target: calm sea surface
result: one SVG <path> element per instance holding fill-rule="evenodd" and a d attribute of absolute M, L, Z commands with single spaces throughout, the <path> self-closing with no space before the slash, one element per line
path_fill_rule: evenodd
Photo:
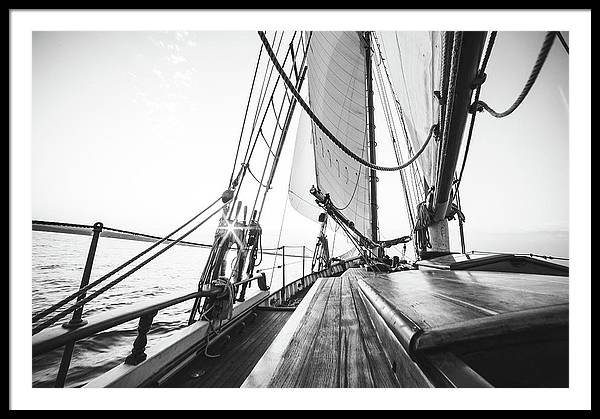
<path fill-rule="evenodd" d="M 208 249 L 188 246 L 175 246 L 156 259 L 100 296 L 85 305 L 83 317 L 141 302 L 149 301 L 160 296 L 177 294 L 182 295 L 196 290 L 198 281 L 208 254 Z M 91 236 L 36 231 L 32 233 L 32 297 L 33 313 L 37 313 L 62 299 L 79 288 L 90 242 Z M 76 343 L 65 386 L 78 386 L 83 384 L 123 362 L 130 351 L 137 332 L 137 319 Z M 90 281 L 95 280 L 146 248 L 153 243 L 112 238 L 100 237 Z M 148 336 L 148 348 L 156 344 L 186 325 L 192 301 L 188 301 L 158 312 Z M 62 355 L 62 348 L 33 358 L 33 387 L 52 387 Z M 282 286 L 281 269 L 272 270 L 275 256 L 265 255 L 259 268 L 266 269 L 268 283 L 274 271 L 271 287 L 272 292 Z M 301 258 L 290 258 L 286 260 L 287 283 L 302 276 Z M 246 294 L 248 298 L 259 291 L 254 283 Z M 310 261 L 306 261 L 306 269 L 309 269 Z M 281 256 L 276 263 L 281 266 Z M 59 325 L 69 319 L 68 315 Z M 293 253 L 287 249 L 286 254 Z"/>

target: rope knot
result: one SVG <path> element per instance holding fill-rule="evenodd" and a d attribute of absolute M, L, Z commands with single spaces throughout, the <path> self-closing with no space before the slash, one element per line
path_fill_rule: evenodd
<path fill-rule="evenodd" d="M 481 87 L 482 84 L 486 81 L 487 75 L 485 72 L 479 72 L 478 74 L 473 81 L 471 85 L 471 89 L 475 89 Z"/>
<path fill-rule="evenodd" d="M 474 114 L 478 112 L 482 112 L 484 109 L 480 101 L 475 101 L 477 102 L 473 102 L 469 107 L 468 111 L 470 114 Z"/>
<path fill-rule="evenodd" d="M 223 203 L 227 203 L 232 200 L 234 195 L 234 191 L 231 189 L 226 189 L 222 194 L 221 199 Z"/>

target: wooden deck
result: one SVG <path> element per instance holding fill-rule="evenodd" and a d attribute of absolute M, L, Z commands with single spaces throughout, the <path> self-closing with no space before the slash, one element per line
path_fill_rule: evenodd
<path fill-rule="evenodd" d="M 243 384 L 247 387 L 435 387 L 441 382 L 468 383 L 472 386 L 490 386 L 486 381 L 445 348 L 457 342 L 471 341 L 497 335 L 526 334 L 534 330 L 547 330 L 568 325 L 568 278 L 557 276 L 477 271 L 418 270 L 386 274 L 367 272 L 361 269 L 349 269 L 341 277 L 320 279 L 305 299 Z M 435 381 L 426 371 L 425 364 L 432 365 L 446 378 Z M 424 359 L 419 353 L 429 354 Z"/>
<path fill-rule="evenodd" d="M 299 321 L 288 323 L 280 335 L 284 338 L 281 342 L 274 342 L 269 351 L 274 352 L 283 350 L 278 364 L 257 365 L 255 373 L 246 380 L 244 386 L 249 387 L 259 386 L 272 387 L 400 387 L 382 346 L 377 338 L 376 331 L 360 295 L 356 281 L 345 274 L 340 277 L 322 279 L 314 285 L 311 291 L 298 309 Z M 287 340 L 285 329 L 294 329 L 293 334 Z M 273 354 L 266 354 L 267 359 Z"/>
<path fill-rule="evenodd" d="M 165 382 L 161 387 L 194 387 L 217 388 L 235 388 L 240 386 L 291 315 L 292 311 L 282 311 L 256 310 L 254 314 L 250 315 L 242 326 L 238 326 L 228 334 L 230 339 L 222 338 L 209 346 L 208 355 L 221 355 L 215 358 L 207 357 L 203 354 L 198 355 L 192 362 Z"/>

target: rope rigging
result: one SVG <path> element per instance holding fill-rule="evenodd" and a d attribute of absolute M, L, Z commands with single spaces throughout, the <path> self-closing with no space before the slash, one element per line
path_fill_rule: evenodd
<path fill-rule="evenodd" d="M 258 217 L 261 217 L 266 200 L 267 194 L 270 188 L 278 166 L 288 132 L 291 125 L 296 106 L 296 100 L 290 96 L 286 88 L 283 89 L 285 95 L 282 101 L 280 112 L 277 123 L 281 130 L 280 136 L 276 150 L 276 154 L 271 165 L 267 181 L 268 188 L 264 191 L 258 212 Z M 294 46 L 292 41 L 287 51 L 291 52 L 292 60 L 292 65 L 295 71 L 296 77 L 296 89 L 300 91 L 303 85 L 308 67 L 305 65 L 308 55 L 308 47 L 311 43 L 312 31 L 306 43 L 306 45 L 302 51 L 302 59 L 300 63 L 301 70 L 298 74 L 296 60 L 299 55 L 294 53 Z M 283 113 L 283 107 L 286 100 L 288 105 L 285 115 L 283 127 L 279 125 L 279 118 Z M 298 49 L 303 42 L 304 36 L 305 35 L 301 34 L 296 47 Z M 253 209 L 258 201 L 258 194 L 257 195 Z M 268 160 L 266 161 L 264 171 L 266 172 Z"/>
<path fill-rule="evenodd" d="M 396 110 L 401 109 L 396 97 L 382 53 L 378 38 L 375 33 L 371 33 L 377 47 L 377 54 L 375 55 L 379 60 L 376 69 L 376 82 L 377 88 L 384 112 L 384 114 L 392 142 L 397 163 L 400 164 L 403 159 L 402 152 L 396 139 L 397 135 L 396 128 L 390 106 L 387 100 L 387 90 L 380 67 L 383 67 L 386 73 L 390 91 L 392 92 L 392 97 L 396 104 Z M 414 193 L 407 182 L 404 171 L 399 171 L 403 192 L 405 199 L 411 231 L 414 229 L 415 221 L 413 211 Z M 403 116 L 400 111 L 397 116 L 402 120 Z M 408 136 L 406 135 L 404 140 L 408 141 Z M 414 176 L 414 169 L 412 174 Z"/>
<path fill-rule="evenodd" d="M 556 33 L 561 43 L 567 54 L 569 54 L 569 47 L 564 37 L 560 31 L 557 31 Z"/>
<path fill-rule="evenodd" d="M 484 110 L 494 117 L 497 118 L 502 118 L 508 116 L 517 109 L 526 97 L 533 86 L 534 85 L 550 51 L 557 34 L 554 30 L 547 33 L 535 63 L 532 69 L 529 77 L 516 100 L 514 102 L 508 109 L 503 112 L 498 112 L 491 108 L 487 103 L 480 101 L 475 102 L 475 108 L 478 111 Z"/>
<path fill-rule="evenodd" d="M 274 68 L 269 60 L 266 61 L 265 72 L 260 90 L 253 123 L 245 153 L 242 160 L 242 164 L 248 164 L 254 152 L 261 129 L 268 113 L 268 109 L 263 110 L 264 103 L 270 86 Z M 236 202 L 245 176 L 246 168 L 242 165 L 237 177 L 233 184 L 235 188 L 235 193 L 234 200 Z M 278 76 L 271 91 L 270 98 L 272 98 L 279 82 L 280 77 Z M 276 53 L 278 53 L 284 36 L 283 31 L 280 35 Z M 260 118 L 259 131 L 255 136 L 257 124 Z M 277 30 L 272 37 L 274 42 L 277 38 Z M 284 65 L 287 60 L 289 54 L 285 54 Z M 262 111 L 262 119 L 260 117 Z M 234 211 L 232 206 L 231 211 Z"/>
<path fill-rule="evenodd" d="M 273 262 L 273 267 L 271 271 L 271 275 L 269 284 L 269 288 L 270 288 L 273 280 L 273 277 L 276 263 L 279 251 L 282 232 L 285 219 L 285 216 L 287 208 L 288 201 L 287 196 L 285 200 L 284 210 L 282 215 L 280 227 L 278 235 L 277 243 L 276 248 L 276 253 Z"/>
<path fill-rule="evenodd" d="M 486 75 L 485 70 L 488 63 L 495 40 L 498 31 L 492 31 L 490 36 L 484 57 L 477 77 L 475 81 L 476 88 L 474 101 L 470 108 L 471 117 L 462 165 L 458 177 L 455 181 L 455 189 L 457 193 L 462 179 L 471 143 L 476 115 L 477 111 L 487 110 L 493 117 L 500 118 L 507 116 L 515 110 L 525 98 L 536 80 L 546 59 L 554 40 L 555 36 L 561 36 L 560 32 L 547 32 L 542 46 L 527 82 L 523 88 L 520 95 L 510 108 L 504 112 L 500 113 L 495 112 L 484 102 L 479 100 L 481 88 L 486 79 Z"/>
<path fill-rule="evenodd" d="M 482 85 L 485 81 L 487 76 L 485 72 L 495 41 L 497 35 L 497 31 L 493 31 L 490 35 L 483 60 L 479 70 L 475 81 L 476 89 L 474 99 L 474 103 L 478 103 Z M 465 150 L 458 178 L 455 182 L 455 188 L 457 195 L 462 178 L 470 148 L 476 116 L 475 108 L 471 107 L 471 118 L 466 143 Z"/>
<path fill-rule="evenodd" d="M 104 286 L 90 295 L 78 301 L 73 305 L 49 319 L 34 327 L 32 333 L 35 335 L 70 313 L 87 303 L 114 286 L 140 269 L 151 261 L 177 244 L 196 230 L 224 208 L 226 207 L 229 201 L 226 201 L 218 208 L 192 228 L 177 239 L 170 243 L 164 248 L 154 254 L 136 266 Z M 150 251 L 163 242 L 174 233 L 180 230 L 214 206 L 222 198 L 219 198 L 199 214 L 162 240 L 154 244 L 116 269 L 85 287 L 82 288 L 65 299 L 35 316 L 33 322 L 37 321 L 61 307 L 74 298 L 84 294 L 88 290 L 104 281 L 117 272 Z"/>
<path fill-rule="evenodd" d="M 33 316 L 32 323 L 34 323 L 76 298 L 83 294 L 88 290 L 94 287 L 104 281 L 149 252 L 166 241 L 172 236 L 187 226 L 203 214 L 220 200 L 223 198 L 219 197 L 206 208 L 197 214 L 185 223 L 173 231 L 163 238 L 146 249 L 95 281 L 73 293 L 57 303 Z"/>
<path fill-rule="evenodd" d="M 312 111 L 309 106 L 304 100 L 294 86 L 278 61 L 263 31 L 259 31 L 258 33 L 272 62 L 287 86 L 298 102 L 307 113 L 312 120 L 331 141 L 346 154 L 361 164 L 374 170 L 385 171 L 394 171 L 401 170 L 411 165 L 425 149 L 436 129 L 437 125 L 433 125 L 430 129 L 427 139 L 424 143 L 419 151 L 408 161 L 398 166 L 392 167 L 379 166 L 363 159 L 354 153 L 334 136 L 324 125 Z"/>
<path fill-rule="evenodd" d="M 259 127 L 259 132 L 254 136 L 265 103 L 269 102 L 277 119 L 276 123 L 280 130 L 284 130 L 278 118 L 282 115 L 282 109 L 277 113 L 273 98 L 281 76 L 278 76 L 274 86 L 270 89 L 271 79 L 273 72 L 273 67 L 268 60 L 259 99 L 250 136 L 250 140 L 243 159 L 241 169 L 234 178 L 236 168 L 249 115 L 249 111 L 260 65 L 263 46 L 261 46 L 252 81 L 249 97 L 244 115 L 243 121 L 234 161 L 234 168 L 231 173 L 228 190 L 201 212 L 165 237 L 159 240 L 146 249 L 97 280 L 81 288 L 76 292 L 45 310 L 33 316 L 32 322 L 34 325 L 32 333 L 35 335 L 55 323 L 62 318 L 83 306 L 136 272 L 144 266 L 172 247 L 182 242 L 188 236 L 220 211 L 224 211 L 221 220 L 225 220 L 225 214 L 229 209 L 229 204 L 236 201 L 246 171 L 250 172 L 251 176 L 265 189 L 264 196 L 270 188 L 262 182 L 269 162 L 268 157 L 260 181 L 251 171 L 249 165 L 259 134 L 263 136 L 262 127 L 266 116 L 269 111 L 268 106 L 264 111 Z M 248 240 L 246 244 L 246 228 L 237 228 L 245 224 L 246 210 L 244 206 L 244 222 L 237 222 L 237 213 L 235 222 L 236 236 L 241 235 L 240 240 L 235 240 L 238 246 L 238 254 L 235 263 L 235 269 L 237 276 L 241 276 L 241 271 L 244 267 L 246 252 L 251 249 L 254 258 L 259 247 L 262 261 L 262 242 L 256 216 L 256 211 L 251 211 L 254 215 L 248 227 L 249 233 Z M 166 246 L 140 262 L 135 266 L 86 297 L 87 292 L 105 281 L 165 242 L 169 242 Z M 223 236 L 219 234 L 225 241 L 215 242 L 211 248 L 214 250 L 218 248 L 215 254 L 216 258 L 209 258 L 214 262 L 223 261 L 226 254 L 230 249 L 232 243 L 226 242 L 233 240 L 226 232 Z M 221 199 L 223 203 L 216 210 L 179 237 L 175 239 L 170 238 L 189 225 L 217 204 Z M 59 312 L 51 318 L 44 320 L 48 315 L 53 314 L 75 298 L 79 299 L 73 305 Z M 207 268 L 212 273 L 218 273 L 217 266 L 208 261 Z M 284 60 L 284 66 L 288 57 L 293 46 L 293 42 L 296 37 L 295 32 Z M 201 285 L 208 279 L 212 279 L 216 286 L 218 281 L 213 276 L 202 278 Z M 287 99 L 289 104 L 293 103 L 285 91 L 286 95 L 282 100 L 281 109 Z M 216 308 L 217 316 L 222 316 L 226 311 Z M 276 131 L 269 147 L 269 152 L 274 155 L 272 147 Z M 224 286 L 231 288 L 230 282 L 235 275 L 232 275 Z M 106 230 L 131 234 L 130 232 L 106 228 Z M 234 292 L 228 291 L 228 298 L 233 298 L 238 290 Z M 217 299 L 210 307 L 211 311 L 215 303 L 223 304 Z M 261 189 L 259 188 L 255 202 L 256 203 Z M 300 37 L 299 45 L 305 41 Z M 279 41 L 280 45 L 283 38 L 283 32 Z M 202 315 L 206 316 L 208 311 L 203 311 Z M 270 99 L 266 102 L 270 90 Z M 250 238 L 255 245 L 250 245 Z M 240 205 L 238 201 L 238 213 Z M 225 294 L 227 289 L 222 290 Z M 276 39 L 276 32 L 273 39 Z M 233 211 L 233 204 L 230 210 Z"/>
<path fill-rule="evenodd" d="M 281 146 L 276 147 L 277 153 L 273 153 L 274 143 L 278 128 L 282 128 L 279 120 L 284 113 L 283 109 L 286 102 L 287 94 L 282 98 L 279 113 L 276 112 L 274 98 L 281 77 L 278 73 L 272 87 L 270 87 L 274 67 L 270 59 L 266 61 L 265 75 L 259 96 L 256 112 L 253 125 L 239 175 L 239 183 L 236 188 L 235 199 L 236 201 L 248 166 L 243 166 L 249 163 L 254 153 L 259 136 L 263 139 L 269 150 L 270 155 L 274 157 L 273 163 L 271 163 L 271 172 L 276 166 Z M 255 197 L 251 213 L 255 209 L 260 195 L 263 189 L 265 190 L 262 199 L 261 210 L 258 214 L 259 219 L 262 212 L 262 206 L 266 198 L 267 193 L 270 188 L 269 182 L 265 183 L 263 182 L 269 163 L 269 156 L 267 156 L 260 179 L 251 172 L 252 177 L 260 184 Z M 264 125 L 266 118 L 270 111 L 271 106 L 276 116 L 276 125 L 270 144 L 265 137 L 262 130 Z M 294 32 L 283 60 L 284 67 L 291 55 L 294 61 L 293 49 L 295 40 L 298 32 Z M 284 34 L 282 32 L 279 38 L 276 55 L 278 53 Z M 302 34 L 298 40 L 296 48 L 299 48 L 304 41 Z M 288 99 L 288 114 L 290 111 L 292 104 Z M 282 130 L 280 141 L 280 145 L 285 134 Z M 303 66 L 306 54 L 302 60 Z M 277 36 L 275 34 L 273 39 L 275 40 Z M 307 44 L 307 46 L 310 41 L 310 37 Z M 267 105 L 264 109 L 265 102 Z M 268 78 L 265 76 L 269 74 Z"/>
<path fill-rule="evenodd" d="M 261 46 L 255 68 L 247 103 L 245 111 L 237 147 L 232 170 L 229 183 L 230 188 L 232 184 L 236 166 L 239 153 L 247 118 L 255 83 L 262 54 L 263 48 L 261 44 Z"/>
<path fill-rule="evenodd" d="M 501 118 L 509 115 L 516 110 L 523 101 L 533 86 L 545 62 L 554 40 L 557 34 L 568 54 L 568 48 L 565 44 L 561 32 L 547 32 L 543 43 L 529 77 L 520 94 L 511 106 L 505 112 L 497 112 L 492 109 L 484 102 L 479 100 L 482 85 L 485 81 L 487 76 L 485 72 L 498 31 L 492 31 L 490 35 L 483 60 L 474 83 L 476 89 L 473 103 L 469 110 L 471 117 L 463 159 L 458 177 L 454 181 L 455 191 L 455 195 L 457 199 L 457 211 L 459 222 L 459 226 L 462 252 L 465 253 L 465 247 L 463 227 L 464 219 L 461 208 L 460 201 L 459 189 L 462 179 L 468 155 L 473 134 L 474 126 L 477 112 L 485 110 L 493 116 L 497 118 Z"/>
<path fill-rule="evenodd" d="M 276 269 L 280 269 L 288 266 L 295 265 L 303 263 L 305 263 L 305 260 L 300 260 L 302 261 L 297 261 L 275 266 L 270 268 L 257 269 L 256 272 L 258 273 L 267 271 L 271 271 Z M 288 256 L 287 254 L 286 257 Z"/>
<path fill-rule="evenodd" d="M 259 185 L 265 188 L 269 188 L 268 185 L 266 185 L 259 180 L 253 173 L 250 168 L 249 164 L 243 163 L 243 166 L 253 178 Z"/>
<path fill-rule="evenodd" d="M 260 264 L 263 258 L 262 231 L 259 222 L 266 197 L 271 187 L 272 178 L 275 172 L 296 100 L 291 100 L 284 87 L 280 105 L 275 95 L 283 89 L 277 89 L 282 76 L 278 73 L 271 85 L 274 67 L 270 59 L 266 59 L 265 73 L 258 98 L 254 120 L 239 173 L 232 185 L 235 189 L 233 201 L 238 203 L 234 218 L 234 207 L 229 208 L 228 214 L 222 216 L 212 249 L 199 282 L 199 290 L 207 286 L 221 288 L 223 293 L 213 298 L 196 298 L 187 324 L 194 323 L 196 312 L 203 318 L 207 316 L 209 322 L 220 321 L 231 317 L 234 301 L 244 301 L 249 278 L 240 285 L 235 285 L 244 275 L 250 278 L 257 264 L 257 257 L 260 252 Z M 246 210 L 251 207 L 244 206 L 244 217 L 238 222 L 238 216 L 242 203 L 238 198 L 246 172 L 259 184 L 250 211 L 250 221 L 246 225 Z M 255 175 L 250 168 L 250 162 L 260 137 L 267 147 L 267 152 L 260 177 Z M 294 47 L 299 48 L 304 41 L 301 33 L 296 46 L 294 45 L 298 32 L 294 32 L 283 59 L 283 66 L 292 56 L 292 66 L 296 67 Z M 227 277 L 227 254 L 233 245 L 237 245 L 237 255 L 231 262 L 231 274 Z M 272 112 L 275 118 L 274 125 L 269 133 L 271 139 L 266 138 L 264 128 L 267 117 Z M 269 290 L 271 283 L 267 286 L 265 274 L 261 271 L 263 282 L 258 280 L 260 290 Z M 297 90 L 299 90 L 305 73 L 304 61 L 306 57 L 306 52 L 302 61 L 302 76 L 297 79 Z M 283 31 L 279 37 L 276 55 L 284 37 Z M 262 201 L 259 212 L 257 205 L 262 194 Z M 275 260 L 279 252 L 279 241 L 275 254 Z M 270 173 L 267 181 L 266 174 L 270 167 Z M 277 39 L 277 31 L 273 39 Z"/>
<path fill-rule="evenodd" d="M 85 297 L 68 308 L 63 310 L 51 318 L 33 327 L 33 334 L 38 333 L 100 295 L 134 273 L 185 238 L 222 210 L 228 210 L 229 203 L 236 202 L 246 171 L 258 182 L 259 186 L 251 213 L 253 213 L 258 201 L 259 195 L 264 187 L 263 204 L 271 183 L 263 183 L 270 159 L 268 154 L 260 180 L 252 173 L 249 163 L 260 135 L 269 148 L 270 155 L 277 158 L 273 152 L 276 130 L 269 145 L 263 134 L 262 126 L 271 107 L 276 116 L 276 123 L 280 130 L 285 131 L 279 120 L 283 111 L 283 107 L 286 100 L 291 104 L 294 98 L 307 113 L 311 119 L 334 144 L 347 155 L 362 165 L 374 170 L 385 171 L 400 171 L 405 191 L 407 189 L 402 170 L 410 166 L 414 174 L 419 168 L 412 165 L 428 146 L 432 137 L 439 135 L 439 124 L 432 125 L 424 142 L 415 154 L 409 147 L 410 159 L 402 163 L 401 150 L 396 145 L 396 130 L 389 105 L 385 103 L 384 113 L 391 133 L 398 165 L 393 167 L 379 166 L 368 161 L 354 153 L 332 134 L 312 111 L 309 106 L 300 95 L 298 84 L 294 85 L 284 70 L 289 54 L 294 49 L 288 50 L 281 66 L 264 32 L 258 31 L 262 43 L 252 81 L 234 161 L 234 165 L 229 182 L 229 189 L 206 208 L 175 230 L 146 249 L 100 278 L 75 292 L 59 302 L 33 316 L 32 322 L 36 323 L 59 309 L 76 298 Z M 455 181 L 456 193 L 458 197 L 458 190 L 463 174 L 471 140 L 476 113 L 484 110 L 498 119 L 509 115 L 520 106 L 534 84 L 545 62 L 555 37 L 558 36 L 568 54 L 568 49 L 561 34 L 557 32 L 548 32 L 527 82 L 518 97 L 508 110 L 499 113 L 493 110 L 485 102 L 478 100 L 482 84 L 485 80 L 485 70 L 497 32 L 492 32 L 488 44 L 485 56 L 475 82 L 476 88 L 475 99 L 471 109 L 472 115 L 464 157 L 459 176 Z M 263 47 L 269 56 L 271 65 L 267 62 L 253 123 L 246 150 L 238 174 L 234 177 L 242 145 L 242 141 L 248 120 L 250 106 L 260 65 Z M 142 257 L 167 241 L 168 245 L 86 297 L 86 292 L 97 286 Z M 416 224 L 410 211 L 411 224 L 416 232 L 417 224 L 421 228 L 429 224 L 429 214 L 424 202 L 417 206 L 418 220 Z M 368 251 L 351 233 L 347 226 L 334 217 L 336 224 L 343 229 L 354 245 L 365 258 Z M 287 88 L 278 114 L 273 99 L 278 84 L 282 78 Z M 223 204 L 188 231 L 175 239 L 170 238 L 176 234 L 214 207 L 220 200 Z M 420 248 L 431 247 L 427 231 L 425 227 L 417 237 L 417 242 Z M 273 273 L 280 247 L 279 247 L 287 204 L 286 200 L 281 223 L 273 267 L 271 271 L 271 283 L 273 279 Z M 408 134 L 404 125 L 403 114 L 399 102 L 395 99 L 396 107 L 399 113 L 405 139 L 409 142 Z M 380 95 L 386 93 L 383 77 L 378 66 L 377 71 Z M 272 90 L 270 89 L 272 70 L 277 69 L 278 75 Z M 261 261 L 263 251 L 260 233 L 257 239 L 260 245 Z M 384 59 L 380 52 L 380 61 L 387 74 Z M 228 252 L 230 247 L 223 249 L 231 243 L 228 243 L 218 250 Z M 265 102 L 267 104 L 261 121 L 258 125 Z M 210 269 L 215 272 L 218 266 L 209 264 Z M 283 38 L 283 32 L 279 38 L 278 52 Z M 236 266 L 240 266 L 242 259 L 234 260 Z M 213 306 L 206 310 L 200 315 L 206 316 Z M 388 80 L 393 95 L 395 96 L 388 73 Z M 287 90 L 293 95 L 293 99 L 289 99 Z M 358 182 L 355 186 L 351 201 L 357 188 Z M 266 102 L 269 91 L 271 92 L 270 99 Z M 335 208 L 339 210 L 347 208 L 350 202 L 343 208 Z M 229 297 L 235 297 L 235 293 L 230 293 Z M 405 196 L 407 201 L 414 197 Z M 273 41 L 278 37 L 276 31 Z M 301 36 L 299 42 L 305 42 Z M 459 220 L 464 220 L 459 213 Z M 291 45 L 296 37 L 295 32 Z M 238 241 L 238 252 L 241 247 Z M 230 209 L 231 213 L 233 209 L 233 204 Z M 296 61 L 292 58 L 294 66 Z M 302 63 L 306 58 L 306 52 Z M 215 261 L 220 260 L 216 256 Z"/>

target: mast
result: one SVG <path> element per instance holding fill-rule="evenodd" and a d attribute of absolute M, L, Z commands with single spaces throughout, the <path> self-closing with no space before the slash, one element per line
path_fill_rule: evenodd
<path fill-rule="evenodd" d="M 428 227 L 431 245 L 431 256 L 450 251 L 449 244 L 448 223 L 445 217 L 449 206 L 454 197 L 452 189 L 453 181 L 473 89 L 473 82 L 476 76 L 485 41 L 486 32 L 463 32 L 459 39 L 456 32 L 454 42 L 458 43 L 458 53 L 453 60 L 450 71 L 454 70 L 455 75 L 453 92 L 448 92 L 445 100 L 446 104 L 451 104 L 446 110 L 447 123 L 444 129 L 441 145 L 440 160 L 437 172 L 434 195 L 431 209 L 432 215 L 432 224 Z"/>
<path fill-rule="evenodd" d="M 367 31 L 364 33 L 365 47 L 366 77 L 367 109 L 368 131 L 369 157 L 369 161 L 374 164 L 376 163 L 376 147 L 375 136 L 374 113 L 373 97 L 372 74 L 371 49 L 371 42 L 370 40 L 371 32 Z M 378 240 L 378 216 L 377 212 L 378 208 L 377 199 L 377 177 L 375 169 L 370 169 L 369 173 L 370 191 L 370 205 L 371 227 L 371 238 L 375 244 Z"/>

